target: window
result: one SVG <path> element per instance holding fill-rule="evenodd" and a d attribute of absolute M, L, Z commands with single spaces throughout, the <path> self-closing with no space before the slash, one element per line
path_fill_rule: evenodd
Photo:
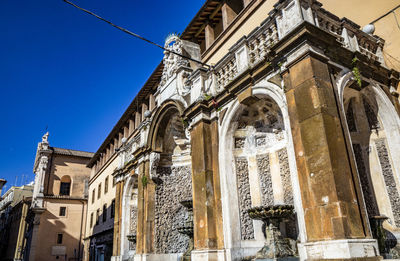
<path fill-rule="evenodd" d="M 93 225 L 93 213 L 91 213 L 90 218 L 90 226 L 92 229 Z"/>
<path fill-rule="evenodd" d="M 58 233 L 57 236 L 57 244 L 62 244 L 63 238 L 63 234 L 62 233 Z"/>
<path fill-rule="evenodd" d="M 104 192 L 105 194 L 109 191 L 108 190 L 109 177 L 106 177 L 105 182 Z"/>
<path fill-rule="evenodd" d="M 100 199 L 101 195 L 101 182 L 98 186 L 98 199 Z"/>
<path fill-rule="evenodd" d="M 94 203 L 95 199 L 95 189 L 93 189 L 92 194 L 92 205 Z"/>
<path fill-rule="evenodd" d="M 102 212 L 103 218 L 102 219 L 103 223 L 106 222 L 107 216 L 107 206 L 105 203 L 103 206 L 103 214 Z"/>
<path fill-rule="evenodd" d="M 115 214 L 115 200 L 116 199 L 112 200 L 111 207 L 111 218 L 114 218 Z"/>
<path fill-rule="evenodd" d="M 96 225 L 100 224 L 99 223 L 99 221 L 100 209 L 97 209 L 96 214 Z"/>
<path fill-rule="evenodd" d="M 60 191 L 59 194 L 62 195 L 66 195 L 66 196 L 70 195 L 71 179 L 69 176 L 63 176 L 61 179 L 60 187 Z"/>
<path fill-rule="evenodd" d="M 59 212 L 59 216 L 64 216 L 62 217 L 66 216 L 66 207 L 60 207 Z"/>

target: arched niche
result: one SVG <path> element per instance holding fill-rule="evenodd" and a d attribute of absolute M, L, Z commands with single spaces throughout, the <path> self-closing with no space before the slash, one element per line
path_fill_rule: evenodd
<path fill-rule="evenodd" d="M 136 244 L 128 240 L 129 236 L 137 236 L 137 223 L 138 201 L 138 182 L 136 176 L 130 176 L 126 181 L 123 191 L 122 203 L 121 234 L 121 253 L 123 260 L 127 260 L 134 257 L 136 250 Z"/>
<path fill-rule="evenodd" d="M 250 219 L 246 210 L 254 206 L 278 204 L 294 204 L 298 218 L 283 225 L 281 229 L 284 235 L 297 239 L 300 230 L 304 242 L 305 229 L 293 145 L 285 97 L 280 87 L 267 83 L 252 88 L 252 95 L 241 102 L 237 100 L 230 103 L 220 127 L 220 139 L 219 150 L 222 200 L 224 235 L 224 243 L 229 255 L 234 260 L 253 255 L 264 245 L 265 239 L 262 227 L 262 222 Z"/>
<path fill-rule="evenodd" d="M 360 181 L 368 217 L 371 220 L 374 216 L 381 215 L 387 216 L 389 219 L 384 223 L 384 227 L 395 242 L 400 238 L 400 175 L 399 177 L 400 164 L 399 160 L 400 156 L 400 119 L 393 105 L 386 94 L 378 84 L 370 83 L 365 87 L 361 88 L 346 75 L 339 86 L 339 92 L 342 111 L 345 116 L 346 126 L 346 130 L 354 157 Z"/>
<path fill-rule="evenodd" d="M 155 124 L 153 127 L 154 133 L 152 134 L 151 143 L 152 152 L 150 156 L 150 169 L 151 177 L 156 185 L 155 189 L 154 224 L 154 254 L 176 254 L 178 256 L 184 253 L 189 247 L 189 238 L 185 235 L 179 233 L 178 228 L 183 225 L 189 216 L 188 210 L 179 203 L 182 201 L 192 199 L 191 159 L 190 152 L 190 138 L 186 129 L 179 110 L 177 106 L 170 102 L 163 106 L 157 114 Z"/>

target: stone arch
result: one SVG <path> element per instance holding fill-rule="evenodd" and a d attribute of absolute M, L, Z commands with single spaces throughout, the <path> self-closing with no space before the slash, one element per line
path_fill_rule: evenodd
<path fill-rule="evenodd" d="M 165 102 L 154 115 L 154 119 L 150 129 L 149 148 L 151 148 L 150 159 L 150 176 L 156 185 L 155 189 L 154 220 L 154 254 L 174 254 L 181 255 L 189 248 L 189 238 L 185 235 L 179 233 L 178 230 L 189 216 L 187 209 L 179 203 L 183 200 L 192 200 L 191 158 L 190 153 L 190 138 L 186 129 L 186 125 L 182 119 L 182 114 L 183 108 L 179 102 L 170 100 Z"/>
<path fill-rule="evenodd" d="M 134 176 L 129 176 L 125 183 L 123 190 L 122 203 L 121 231 L 121 253 L 123 260 L 127 260 L 133 257 L 136 252 L 136 244 L 128 240 L 128 236 L 136 236 L 137 232 L 137 218 L 138 196 L 138 184 L 137 175 L 132 175 Z"/>
<path fill-rule="evenodd" d="M 366 87 L 361 88 L 354 83 L 352 79 L 352 73 L 348 73 L 341 78 L 338 82 L 339 101 L 342 112 L 345 116 L 345 131 L 347 134 L 355 160 L 368 216 L 370 218 L 376 215 L 384 215 L 389 217 L 388 221 L 384 223 L 384 228 L 396 235 L 398 242 L 400 233 L 400 162 L 395 159 L 400 159 L 400 119 L 392 103 L 387 95 L 380 85 L 372 81 L 368 81 Z"/>
<path fill-rule="evenodd" d="M 180 115 L 182 115 L 184 108 L 182 103 L 178 101 L 172 100 L 167 100 L 160 105 L 155 112 L 149 130 L 149 137 L 147 141 L 147 147 L 151 149 L 153 151 L 157 151 L 156 139 L 159 132 L 160 126 L 160 122 L 168 116 L 168 114 L 172 114 L 177 113 Z"/>
<path fill-rule="evenodd" d="M 222 203 L 224 225 L 224 240 L 226 249 L 230 249 L 232 258 L 239 258 L 253 254 L 264 244 L 264 236 L 262 232 L 262 223 L 258 221 L 250 221 L 245 217 L 244 210 L 240 206 L 240 200 L 246 199 L 252 205 L 288 203 L 294 204 L 298 215 L 298 227 L 301 232 L 300 239 L 304 242 L 305 228 L 303 211 L 301 201 L 294 151 L 285 95 L 280 87 L 265 81 L 252 88 L 252 95 L 241 102 L 236 100 L 227 105 L 228 109 L 220 126 L 220 139 L 219 150 L 221 183 Z M 244 112 L 245 120 L 248 114 L 253 113 L 257 117 L 253 119 L 254 127 L 247 128 L 252 134 L 244 133 L 240 137 L 240 128 Z M 249 182 L 254 184 L 249 189 L 241 189 L 239 185 L 243 186 L 244 180 L 240 180 L 237 170 L 247 172 Z M 263 185 L 261 178 L 269 175 L 274 178 L 265 182 L 273 182 L 274 189 Z M 244 150 L 250 151 L 255 148 L 253 155 L 249 157 L 247 161 L 242 159 L 244 155 Z M 267 165 L 272 163 L 274 168 L 273 174 L 264 172 L 269 172 Z M 243 238 L 243 234 L 246 229 L 254 234 Z M 263 198 L 269 192 L 273 194 L 273 198 Z M 270 109 L 275 110 L 275 120 L 273 114 L 267 114 Z M 255 109 L 246 112 L 246 107 Z M 248 197 L 242 195 L 245 190 Z M 243 228 L 243 223 L 246 223 L 247 228 Z M 233 178 L 232 173 L 237 173 Z M 274 162 L 268 162 L 271 158 Z M 273 105 L 265 107 L 266 104 Z M 249 146 L 252 142 L 253 148 Z M 267 118 L 261 122 L 262 118 Z M 283 182 L 287 186 L 282 186 Z M 250 239 L 251 243 L 247 243 Z"/>

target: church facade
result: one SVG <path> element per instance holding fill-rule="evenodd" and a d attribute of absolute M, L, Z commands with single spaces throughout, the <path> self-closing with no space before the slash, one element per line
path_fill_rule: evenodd
<path fill-rule="evenodd" d="M 386 65 L 383 53 L 385 41 L 377 36 L 362 31 L 358 25 L 347 19 L 340 19 L 326 10 L 316 0 L 281 0 L 273 4 L 260 0 L 214 1 L 208 0 L 181 36 L 171 34 L 166 40 L 163 60 L 150 77 L 88 165 L 92 170 L 89 193 L 95 188 L 101 190 L 96 179 L 106 172 L 113 180 L 112 194 L 116 196 L 113 208 L 112 260 L 250 260 L 260 256 L 260 251 L 268 242 L 265 220 L 254 219 L 254 211 L 292 206 L 295 211 L 281 220 L 277 228 L 281 237 L 287 238 L 292 252 L 286 255 L 303 260 L 378 260 L 382 257 L 400 258 L 397 243 L 400 237 L 400 108 L 398 96 L 399 73 Z M 89 195 L 88 223 L 92 219 Z"/>

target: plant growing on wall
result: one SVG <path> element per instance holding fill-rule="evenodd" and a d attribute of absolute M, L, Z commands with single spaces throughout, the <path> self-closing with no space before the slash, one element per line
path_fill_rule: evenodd
<path fill-rule="evenodd" d="M 148 183 L 148 181 L 147 176 L 142 176 L 141 180 L 142 182 L 143 187 L 146 187 Z"/>
<path fill-rule="evenodd" d="M 352 60 L 352 66 L 353 66 L 352 70 L 354 78 L 356 81 L 358 86 L 361 87 L 362 85 L 361 74 L 359 68 L 357 66 L 358 60 L 359 62 L 358 58 L 354 57 Z"/>

